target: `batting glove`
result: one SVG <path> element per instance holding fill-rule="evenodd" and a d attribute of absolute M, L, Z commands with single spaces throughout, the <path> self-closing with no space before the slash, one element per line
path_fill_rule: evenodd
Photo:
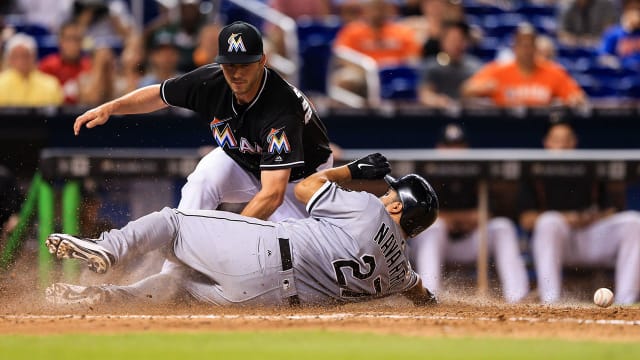
<path fill-rule="evenodd" d="M 350 170 L 352 179 L 381 179 L 391 171 L 389 162 L 387 160 L 381 153 L 375 153 L 354 161 L 346 165 Z"/>

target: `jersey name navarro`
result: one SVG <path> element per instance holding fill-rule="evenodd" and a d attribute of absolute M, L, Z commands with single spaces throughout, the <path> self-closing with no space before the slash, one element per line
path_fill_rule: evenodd
<path fill-rule="evenodd" d="M 161 86 L 161 97 L 169 105 L 192 109 L 208 121 L 216 144 L 220 147 L 241 166 L 258 178 L 261 170 L 292 169 L 290 180 L 296 180 L 313 173 L 318 166 L 327 160 L 331 152 L 325 127 L 304 95 L 284 80 L 273 70 L 266 68 L 258 93 L 251 103 L 242 105 L 238 104 L 218 64 L 204 66 L 184 75 L 164 81 Z"/>

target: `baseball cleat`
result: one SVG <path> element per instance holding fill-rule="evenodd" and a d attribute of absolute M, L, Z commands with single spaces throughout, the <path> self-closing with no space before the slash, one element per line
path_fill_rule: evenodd
<path fill-rule="evenodd" d="M 76 237 L 66 234 L 52 234 L 45 240 L 50 253 L 55 255 L 59 259 L 77 259 L 85 261 L 90 269 L 97 273 L 103 274 L 109 269 L 114 262 L 114 257 L 108 251 L 98 244 L 95 239 L 81 238 Z"/>
<path fill-rule="evenodd" d="M 45 298 L 48 303 L 55 305 L 92 305 L 105 302 L 107 297 L 105 291 L 98 287 L 89 287 L 60 283 L 54 283 L 45 290 Z"/>

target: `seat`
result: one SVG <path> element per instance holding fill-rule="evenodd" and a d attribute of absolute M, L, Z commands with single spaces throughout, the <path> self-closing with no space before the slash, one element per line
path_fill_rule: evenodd
<path fill-rule="evenodd" d="M 326 93 L 326 82 L 329 63 L 332 52 L 331 50 L 333 41 L 342 24 L 337 17 L 330 17 L 324 20 L 320 20 L 302 19 L 297 22 L 297 31 L 299 46 L 299 52 L 301 60 L 300 79 L 300 88 L 304 91 L 314 91 L 322 93 Z"/>
<path fill-rule="evenodd" d="M 516 12 L 530 18 L 534 16 L 556 16 L 556 12 L 557 8 L 553 5 L 544 5 L 528 3 L 524 3 L 517 7 L 515 11 Z"/>
<path fill-rule="evenodd" d="M 410 100 L 415 101 L 417 98 L 417 90 L 419 78 L 416 68 L 405 65 L 398 66 L 381 68 L 379 71 L 381 88 L 380 90 L 381 98 L 392 100 Z"/>

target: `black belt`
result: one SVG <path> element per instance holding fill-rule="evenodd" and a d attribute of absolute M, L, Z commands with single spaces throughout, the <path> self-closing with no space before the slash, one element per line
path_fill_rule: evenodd
<path fill-rule="evenodd" d="M 279 238 L 279 244 L 282 266 L 282 270 L 285 271 L 289 270 L 293 268 L 290 244 L 289 243 L 289 239 L 283 238 Z M 298 295 L 293 295 L 288 297 L 289 305 L 294 306 L 300 305 L 300 301 Z"/>

